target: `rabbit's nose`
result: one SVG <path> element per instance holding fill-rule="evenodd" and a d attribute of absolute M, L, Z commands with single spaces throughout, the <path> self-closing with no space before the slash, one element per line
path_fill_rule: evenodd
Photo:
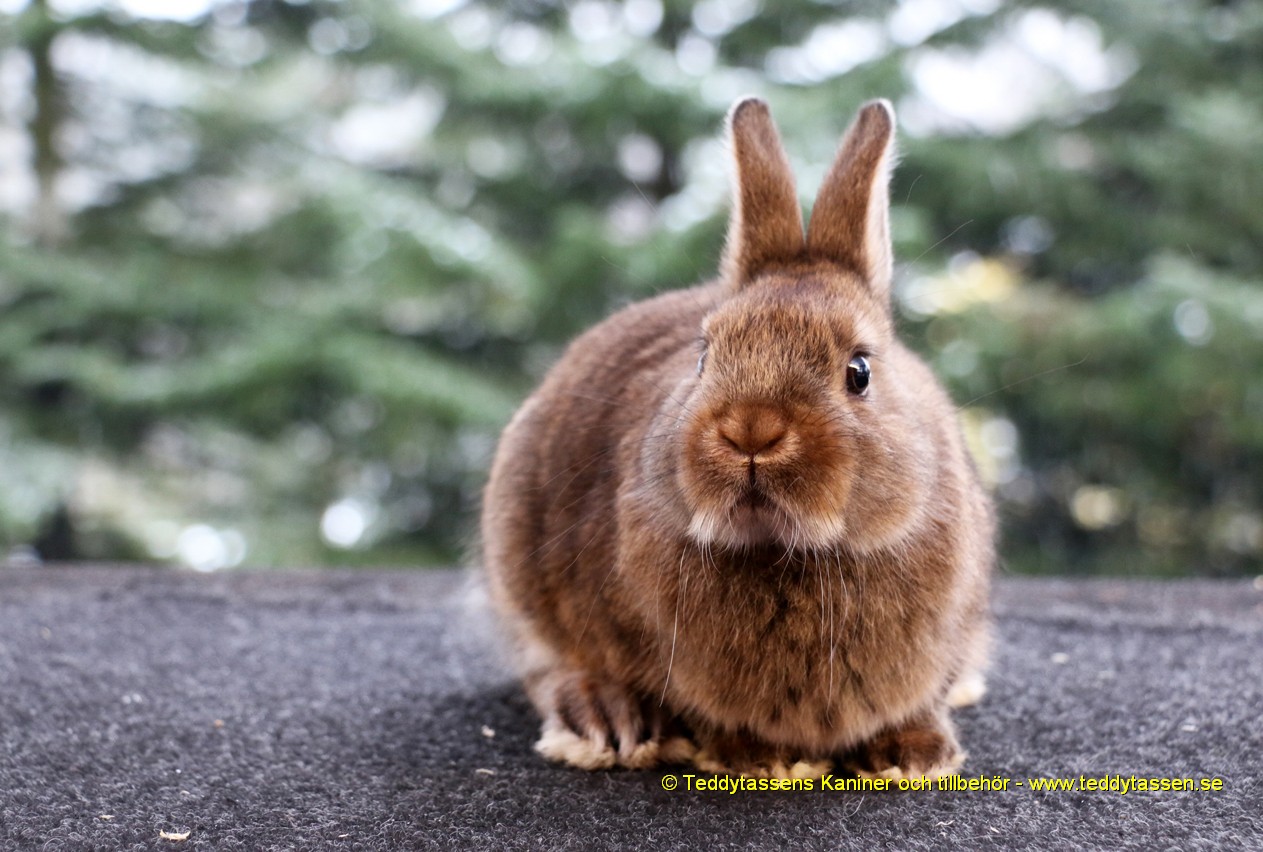
<path fill-rule="evenodd" d="M 718 435 L 722 444 L 745 457 L 752 459 L 775 448 L 785 437 L 788 431 L 786 419 L 777 411 L 767 406 L 745 406 L 730 411 L 718 421 Z"/>

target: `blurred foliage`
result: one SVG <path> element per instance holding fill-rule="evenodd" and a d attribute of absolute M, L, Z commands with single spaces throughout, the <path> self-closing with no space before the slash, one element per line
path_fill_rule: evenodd
<path fill-rule="evenodd" d="M 769 98 L 809 200 L 855 107 L 870 96 L 891 97 L 900 112 L 902 162 L 893 187 L 900 323 L 952 387 L 982 468 L 996 486 L 1006 523 L 1005 562 L 1017 571 L 1228 575 L 1256 571 L 1263 546 L 1263 76 L 1263 6 L 1223 0 L 797 2 L 636 0 L 465 2 L 458 0 L 259 0 L 101 3 L 9 0 L 0 38 L 0 547 L 14 558 L 176 559 L 199 567 L 349 563 L 440 564 L 457 560 L 473 529 L 478 495 L 500 426 L 572 335 L 623 302 L 711 275 L 722 239 L 728 189 L 721 118 L 733 98 L 751 91 Z"/>

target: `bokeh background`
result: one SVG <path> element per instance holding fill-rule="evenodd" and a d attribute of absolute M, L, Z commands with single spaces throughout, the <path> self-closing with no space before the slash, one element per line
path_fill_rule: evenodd
<path fill-rule="evenodd" d="M 0 0 L 0 559 L 150 560 L 210 570 L 242 566 L 447 565 L 461 560 L 476 526 L 477 500 L 500 426 L 572 335 L 620 304 L 712 275 L 721 246 L 729 188 L 721 119 L 735 96 L 755 92 L 770 100 L 808 203 L 857 104 L 876 95 L 894 100 L 900 117 L 902 162 L 893 183 L 899 325 L 954 391 L 973 447 L 1003 509 L 1008 570 L 1078 574 L 1235 575 L 1258 572 L 1263 545 L 1263 3 L 1225 0 L 904 0 L 900 2 L 549 0 Z"/>

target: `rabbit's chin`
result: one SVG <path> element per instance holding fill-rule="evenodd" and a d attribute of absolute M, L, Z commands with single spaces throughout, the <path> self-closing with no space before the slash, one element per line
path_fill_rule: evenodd
<path fill-rule="evenodd" d="M 737 500 L 727 507 L 716 507 L 697 511 L 693 515 L 689 531 L 691 537 L 701 545 L 743 549 L 777 544 L 790 550 L 828 549 L 843 539 L 845 530 L 840 518 L 818 517 L 791 513 L 776 504 L 749 505 L 748 501 Z"/>

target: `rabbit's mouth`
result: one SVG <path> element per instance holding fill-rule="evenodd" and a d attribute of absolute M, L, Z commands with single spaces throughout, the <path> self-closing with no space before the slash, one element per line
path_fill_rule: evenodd
<path fill-rule="evenodd" d="M 751 487 L 743 490 L 733 504 L 733 509 L 755 512 L 775 508 L 775 504 L 765 495 L 761 489 Z"/>
<path fill-rule="evenodd" d="M 692 538 L 703 545 L 717 545 L 741 550 L 769 546 L 793 550 L 829 548 L 846 539 L 846 530 L 840 512 L 809 513 L 802 510 L 792 496 L 768 490 L 759 483 L 744 483 L 728 494 L 727 499 L 696 510 L 693 515 L 689 531 Z"/>
<path fill-rule="evenodd" d="M 788 519 L 778 504 L 760 488 L 752 486 L 742 489 L 727 511 L 725 537 L 730 544 L 749 546 L 769 544 L 784 539 L 790 530 Z"/>

